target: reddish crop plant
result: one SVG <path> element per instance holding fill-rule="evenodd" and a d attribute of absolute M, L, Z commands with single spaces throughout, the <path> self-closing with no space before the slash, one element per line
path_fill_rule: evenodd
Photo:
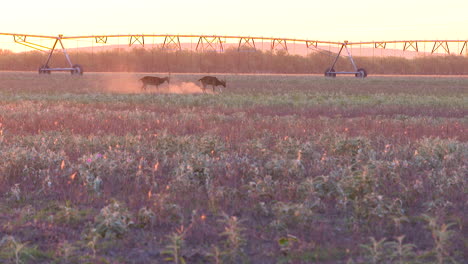
<path fill-rule="evenodd" d="M 174 92 L 168 87 L 196 86 L 203 74 L 172 74 L 170 84 L 161 86 L 158 90 L 139 91 L 141 73 L 90 74 L 77 78 L 58 73 L 47 77 L 25 72 L 0 72 L 0 194 L 0 263 L 462 263 L 468 256 L 465 247 L 465 239 L 468 138 L 467 108 L 468 78 L 401 77 L 337 78 L 332 80 L 317 76 L 281 75 L 225 75 L 228 85 L 222 93 Z"/>

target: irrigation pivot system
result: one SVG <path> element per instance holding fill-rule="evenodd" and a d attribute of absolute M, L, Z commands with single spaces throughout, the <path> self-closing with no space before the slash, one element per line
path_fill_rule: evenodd
<path fill-rule="evenodd" d="M 449 45 L 457 44 L 459 48 L 458 51 L 460 55 L 467 53 L 468 45 L 468 40 L 410 40 L 388 41 L 354 42 L 340 42 L 285 38 L 238 36 L 196 35 L 141 34 L 139 35 L 99 35 L 77 36 L 63 36 L 65 35 L 51 36 L 8 33 L 0 33 L 0 36 L 12 36 L 14 42 L 21 45 L 48 53 L 47 59 L 38 69 L 39 74 L 49 74 L 53 71 L 68 71 L 72 74 L 83 75 L 83 67 L 78 64 L 73 64 L 63 42 L 65 40 L 91 39 L 95 44 L 107 44 L 109 39 L 114 38 L 125 38 L 129 47 L 136 45 L 145 46 L 145 39 L 153 39 L 153 44 L 155 39 L 160 39 L 160 49 L 170 51 L 181 51 L 182 47 L 180 38 L 191 39 L 191 44 L 194 38 L 196 45 L 195 50 L 198 52 L 225 52 L 225 45 L 228 41 L 237 45 L 237 51 L 256 51 L 259 42 L 271 42 L 269 47 L 270 51 L 281 50 L 288 52 L 288 43 L 303 43 L 308 49 L 312 49 L 318 51 L 323 50 L 320 45 L 336 45 L 340 47 L 338 53 L 327 51 L 329 54 L 333 54 L 334 59 L 331 65 L 325 71 L 325 77 L 336 77 L 337 74 L 349 74 L 354 75 L 359 78 L 363 78 L 367 77 L 367 71 L 362 68 L 358 68 L 353 58 L 349 47 L 367 45 L 371 45 L 376 49 L 384 49 L 388 48 L 388 44 L 399 44 L 403 45 L 403 51 L 412 51 L 421 52 L 419 45 L 432 45 L 431 54 L 441 51 L 445 54 L 453 54 Z M 65 56 L 67 64 L 65 67 L 50 67 L 50 63 L 54 53 L 59 48 Z M 341 56 L 347 56 L 354 70 L 350 71 L 336 71 L 335 67 L 338 61 Z M 32 42 L 38 39 L 45 39 L 53 42 L 48 46 Z"/>
<path fill-rule="evenodd" d="M 38 70 L 39 74 L 49 74 L 53 71 L 69 71 L 73 74 L 83 75 L 83 68 L 78 64 L 73 64 L 70 58 L 62 41 L 63 35 L 54 36 L 34 35 L 22 34 L 0 33 L 0 35 L 9 35 L 13 36 L 13 41 L 18 44 L 34 49 L 48 52 L 47 58 L 44 64 L 40 66 Z M 55 50 L 57 49 L 57 44 L 59 44 L 68 64 L 68 67 L 54 68 L 50 68 L 49 63 Z M 49 39 L 54 40 L 53 45 L 49 47 L 43 45 L 28 41 L 27 38 L 32 38 Z"/>
<path fill-rule="evenodd" d="M 348 45 L 348 41 L 344 41 L 344 43 L 342 43 L 341 47 L 334 60 L 332 64 L 325 72 L 325 76 L 328 77 L 336 77 L 336 74 L 353 74 L 357 77 L 359 78 L 363 78 L 367 77 L 367 72 L 365 69 L 357 67 L 355 62 L 347 46 Z M 345 49 L 347 53 L 349 59 L 353 67 L 354 71 L 350 71 L 346 72 L 347 71 L 336 72 L 334 68 L 343 50 L 344 49 Z"/>
<path fill-rule="evenodd" d="M 39 74 L 49 74 L 53 71 L 70 71 L 72 75 L 73 74 L 77 74 L 82 75 L 83 73 L 83 67 L 78 64 L 73 64 L 63 44 L 62 39 L 62 35 L 59 35 L 56 39 L 52 47 L 49 52 L 49 54 L 46 61 L 44 65 L 43 65 L 38 69 Z M 60 44 L 62 50 L 69 65 L 69 67 L 59 68 L 51 68 L 49 67 L 49 63 L 52 57 L 54 51 L 58 43 L 59 44 Z"/>

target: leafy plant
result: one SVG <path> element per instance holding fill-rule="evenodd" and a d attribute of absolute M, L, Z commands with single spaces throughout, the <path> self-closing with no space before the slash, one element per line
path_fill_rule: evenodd
<path fill-rule="evenodd" d="M 309 208 L 307 205 L 300 203 L 287 203 L 279 202 L 274 204 L 272 210 L 275 216 L 274 221 L 270 224 L 277 228 L 294 227 L 299 226 L 301 227 L 307 223 L 312 219 L 313 213 L 313 208 Z"/>
<path fill-rule="evenodd" d="M 282 238 L 278 239 L 278 244 L 282 253 L 285 255 L 291 254 L 290 253 L 294 246 L 299 240 L 297 237 L 289 234 L 285 237 L 280 237 Z"/>
<path fill-rule="evenodd" d="M 4 258 L 8 260 L 13 259 L 16 264 L 24 263 L 23 262 L 24 260 L 29 259 L 33 259 L 33 257 L 28 251 L 26 245 L 26 243 L 22 243 L 18 241 L 12 236 L 4 236 L 0 241 L 0 261 L 3 257 Z"/>
<path fill-rule="evenodd" d="M 16 184 L 10 188 L 10 193 L 11 197 L 17 201 L 20 201 L 21 197 L 21 192 L 20 185 L 18 184 Z"/>
<path fill-rule="evenodd" d="M 93 253 L 93 257 L 96 258 L 97 246 L 98 243 L 100 238 L 100 235 L 96 233 L 92 233 L 90 237 L 90 239 L 86 245 L 88 247 L 91 249 Z"/>
<path fill-rule="evenodd" d="M 213 263 L 218 264 L 222 264 L 223 262 L 223 253 L 217 245 L 212 245 L 211 248 L 211 252 L 207 255 L 213 259 Z"/>
<path fill-rule="evenodd" d="M 185 233 L 186 231 L 182 225 L 180 228 L 179 228 L 174 232 L 168 235 L 167 238 L 169 239 L 169 243 L 162 252 L 163 255 L 170 255 L 164 259 L 167 261 L 169 261 L 174 263 L 175 264 L 185 264 L 186 262 L 183 256 L 182 255 L 181 251 L 184 245 L 185 239 Z"/>
<path fill-rule="evenodd" d="M 129 227 L 133 225 L 133 221 L 131 219 L 131 215 L 125 207 L 121 205 L 118 201 L 113 201 L 112 203 L 101 209 L 100 213 L 95 218 L 95 226 L 92 232 L 98 234 L 102 237 L 114 237 L 121 238 L 124 234 L 128 232 Z"/>
<path fill-rule="evenodd" d="M 59 243 L 56 254 L 65 260 L 65 262 L 68 262 L 73 259 L 75 259 L 77 258 L 73 256 L 75 252 L 77 249 L 77 247 L 76 247 L 67 241 L 66 241 Z M 95 248 L 94 246 L 92 247 L 93 251 L 93 252 L 95 256 Z"/>
<path fill-rule="evenodd" d="M 364 249 L 364 252 L 365 255 L 369 261 L 369 263 L 376 264 L 381 263 L 385 263 L 390 253 L 390 245 L 388 241 L 387 242 L 385 238 L 381 238 L 383 239 L 377 241 L 374 237 L 370 237 L 371 242 L 368 244 L 364 244 L 360 246 Z"/>
<path fill-rule="evenodd" d="M 71 206 L 69 202 L 68 202 L 64 205 L 59 206 L 58 211 L 55 216 L 58 221 L 61 221 L 66 223 L 70 223 L 78 220 L 80 217 L 78 210 L 72 206 Z"/>
<path fill-rule="evenodd" d="M 244 254 L 243 247 L 246 242 L 243 234 L 245 228 L 241 226 L 241 221 L 235 216 L 229 216 L 223 212 L 222 219 L 218 220 L 224 225 L 224 232 L 221 233 L 221 236 L 226 237 L 223 251 L 225 256 L 228 263 L 237 263 L 246 257 L 245 252 Z"/>
<path fill-rule="evenodd" d="M 443 223 L 439 225 L 437 222 L 437 219 L 428 215 L 423 215 L 423 217 L 428 223 L 428 228 L 431 232 L 434 245 L 433 253 L 435 253 L 438 264 L 446 263 L 446 260 L 454 261 L 450 251 L 450 245 L 452 238 L 456 231 L 450 230 L 449 229 L 456 224 L 454 223 Z"/>
<path fill-rule="evenodd" d="M 137 218 L 138 220 L 138 224 L 143 227 L 148 226 L 153 226 L 155 222 L 156 218 L 156 216 L 155 214 L 150 208 L 146 207 L 142 207 L 138 212 Z"/>
<path fill-rule="evenodd" d="M 409 263 L 415 259 L 416 255 L 415 250 L 416 246 L 413 244 L 403 244 L 403 241 L 405 237 L 403 234 L 402 236 L 396 237 L 396 241 L 388 242 L 388 245 L 391 247 L 392 251 L 390 254 L 390 258 L 389 258 L 391 263 L 396 263 L 400 264 Z"/>

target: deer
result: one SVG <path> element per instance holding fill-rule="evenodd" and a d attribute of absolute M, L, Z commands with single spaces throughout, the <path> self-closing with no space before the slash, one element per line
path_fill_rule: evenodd
<path fill-rule="evenodd" d="M 198 80 L 199 81 L 200 81 L 202 85 L 202 89 L 205 94 L 206 90 L 206 86 L 211 85 L 214 93 L 215 91 L 215 87 L 217 86 L 221 86 L 226 87 L 226 81 L 224 80 L 219 80 L 218 78 L 211 76 L 204 76 L 204 77 Z M 222 91 L 220 87 L 219 89 L 220 93 Z"/>
<path fill-rule="evenodd" d="M 158 90 L 158 86 L 166 82 L 169 84 L 170 79 L 169 77 L 159 78 L 161 77 L 147 76 L 142 77 L 140 80 L 143 84 L 141 88 L 142 90 L 146 90 L 146 86 L 149 85 L 155 85 Z"/>

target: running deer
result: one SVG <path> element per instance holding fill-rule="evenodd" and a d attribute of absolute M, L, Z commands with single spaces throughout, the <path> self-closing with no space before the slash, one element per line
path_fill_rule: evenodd
<path fill-rule="evenodd" d="M 157 87 L 165 82 L 169 83 L 170 80 L 169 77 L 165 77 L 163 78 L 150 76 L 146 76 L 140 79 L 140 80 L 143 84 L 141 88 L 142 90 L 146 90 L 146 86 L 149 85 L 154 85 Z"/>
<path fill-rule="evenodd" d="M 226 87 L 226 81 L 224 80 L 220 80 L 215 77 L 211 76 L 204 76 L 203 78 L 199 79 L 202 85 L 202 89 L 205 94 L 206 90 L 206 86 L 211 85 L 213 90 L 214 93 L 215 91 L 215 87 L 220 85 L 221 86 Z M 221 88 L 219 88 L 220 93 L 221 92 Z"/>

